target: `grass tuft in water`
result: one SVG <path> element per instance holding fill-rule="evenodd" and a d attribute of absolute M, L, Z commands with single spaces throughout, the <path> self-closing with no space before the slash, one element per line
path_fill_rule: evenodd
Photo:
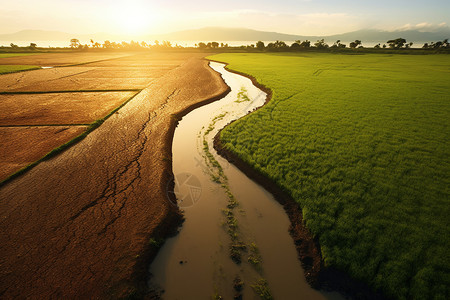
<path fill-rule="evenodd" d="M 249 255 L 247 259 L 247 260 L 255 269 L 257 271 L 260 273 L 262 272 L 262 267 L 261 262 L 262 264 L 262 259 L 261 255 L 257 246 L 253 241 L 249 246 Z"/>
<path fill-rule="evenodd" d="M 235 100 L 236 103 L 240 103 L 250 101 L 250 99 L 247 94 L 247 89 L 245 87 L 241 87 L 241 90 L 238 92 L 237 97 L 238 97 L 237 100 Z"/>
<path fill-rule="evenodd" d="M 273 297 L 269 288 L 267 280 L 260 278 L 257 282 L 251 285 L 251 286 L 254 291 L 261 299 L 267 300 L 271 300 L 274 298 Z"/>

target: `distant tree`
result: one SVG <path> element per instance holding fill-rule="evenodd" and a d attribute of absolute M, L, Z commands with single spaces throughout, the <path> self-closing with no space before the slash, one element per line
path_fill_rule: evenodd
<path fill-rule="evenodd" d="M 334 44 L 329 47 L 331 48 L 338 48 L 338 44 L 340 43 L 340 40 L 338 40 L 334 43 L 332 43 Z"/>
<path fill-rule="evenodd" d="M 77 39 L 71 39 L 70 42 L 70 47 L 73 49 L 80 47 L 78 46 L 81 45 L 79 40 Z"/>
<path fill-rule="evenodd" d="M 157 40 L 154 41 L 155 45 L 155 46 L 159 46 L 159 41 Z"/>
<path fill-rule="evenodd" d="M 300 44 L 298 42 L 294 42 L 294 43 L 290 45 L 291 49 L 300 49 Z"/>
<path fill-rule="evenodd" d="M 201 42 L 199 43 L 198 44 L 198 48 L 201 49 L 206 49 L 207 45 L 205 43 Z"/>
<path fill-rule="evenodd" d="M 110 41 L 109 40 L 105 40 L 102 46 L 102 47 L 106 49 L 111 49 L 112 47 L 112 45 Z"/>
<path fill-rule="evenodd" d="M 279 41 L 277 40 L 274 45 L 275 45 L 276 48 L 286 48 L 288 47 L 286 43 L 283 41 Z"/>
<path fill-rule="evenodd" d="M 259 40 L 256 44 L 256 48 L 260 50 L 262 50 L 266 47 L 265 46 L 264 42 L 260 41 Z"/>
<path fill-rule="evenodd" d="M 381 44 L 379 43 L 373 47 L 376 49 L 380 49 L 381 48 Z"/>
<path fill-rule="evenodd" d="M 382 48 L 385 49 L 387 47 L 386 44 L 383 44 Z"/>
<path fill-rule="evenodd" d="M 407 49 L 412 47 L 413 43 L 414 42 L 410 42 L 410 43 L 405 44 L 405 48 Z"/>
<path fill-rule="evenodd" d="M 450 49 L 450 42 L 449 44 L 448 39 L 444 39 L 443 41 L 432 42 L 429 44 L 424 44 L 423 48 L 427 49 Z M 425 47 L 426 46 L 428 47 Z"/>
<path fill-rule="evenodd" d="M 346 48 L 346 45 L 341 43 L 341 40 L 337 40 L 330 48 Z"/>
<path fill-rule="evenodd" d="M 140 49 L 141 47 L 140 43 L 136 41 L 133 41 L 133 39 L 130 43 L 130 48 L 133 49 Z"/>
<path fill-rule="evenodd" d="M 354 40 L 356 41 L 352 42 L 349 44 L 350 48 L 354 48 L 352 49 L 356 48 L 362 44 L 363 43 L 359 40 Z"/>
<path fill-rule="evenodd" d="M 306 40 L 302 42 L 300 44 L 301 49 L 302 48 L 310 48 L 311 46 L 311 42 L 308 40 Z"/>
<path fill-rule="evenodd" d="M 396 38 L 398 39 L 389 40 L 388 39 L 387 44 L 389 44 L 389 47 L 393 49 L 399 49 L 403 47 L 406 43 L 406 40 L 403 38 Z"/>
<path fill-rule="evenodd" d="M 429 47 L 428 43 L 423 43 L 425 44 L 421 47 L 424 49 L 428 49 Z"/>
<path fill-rule="evenodd" d="M 320 39 L 322 40 L 317 40 L 314 45 L 317 49 L 324 49 L 329 47 L 328 44 L 325 43 L 324 39 Z"/>
<path fill-rule="evenodd" d="M 212 42 L 211 45 L 212 48 L 218 48 L 219 47 L 219 43 L 215 42 Z"/>
<path fill-rule="evenodd" d="M 270 43 L 267 45 L 267 49 L 270 51 L 280 51 L 285 50 L 289 48 L 285 42 L 283 41 L 278 41 L 278 40 L 274 43 Z"/>
<path fill-rule="evenodd" d="M 19 48 L 18 45 L 11 43 L 10 46 L 12 49 L 18 49 Z"/>
<path fill-rule="evenodd" d="M 29 49 L 31 50 L 35 50 L 37 46 L 37 44 L 35 43 L 30 43 Z"/>
<path fill-rule="evenodd" d="M 90 39 L 91 46 L 94 47 L 94 43 L 95 44 L 93 39 Z"/>
<path fill-rule="evenodd" d="M 162 47 L 167 48 L 171 48 L 172 46 L 171 42 L 167 41 L 163 41 L 162 46 Z"/>
<path fill-rule="evenodd" d="M 437 41 L 437 42 L 433 44 L 433 48 L 436 49 L 441 48 L 443 44 L 443 42 L 441 41 Z"/>

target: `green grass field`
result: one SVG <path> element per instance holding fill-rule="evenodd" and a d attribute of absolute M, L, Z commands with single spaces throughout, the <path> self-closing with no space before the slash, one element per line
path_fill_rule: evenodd
<path fill-rule="evenodd" d="M 35 69 L 36 69 L 40 68 L 38 66 L 20 65 L 0 65 L 0 74 L 12 73 L 20 71 Z M 26 56 L 40 54 L 38 53 L 0 53 L 0 58 L 4 58 L 20 56 Z"/>
<path fill-rule="evenodd" d="M 0 53 L 0 58 L 14 57 L 19 56 L 23 56 L 36 55 L 43 54 L 41 53 Z"/>
<path fill-rule="evenodd" d="M 0 65 L 0 74 L 4 74 L 17 72 L 27 70 L 39 69 L 41 67 L 36 66 L 22 65 Z"/>
<path fill-rule="evenodd" d="M 252 75 L 261 83 L 273 90 L 273 99 L 264 107 L 225 128 L 220 136 L 226 147 L 273 180 L 290 193 L 302 208 L 306 225 L 319 240 L 325 265 L 337 267 L 391 297 L 401 299 L 450 299 L 450 55 L 348 55 L 312 53 L 306 54 L 220 54 L 209 58 L 230 63 L 229 68 Z"/>

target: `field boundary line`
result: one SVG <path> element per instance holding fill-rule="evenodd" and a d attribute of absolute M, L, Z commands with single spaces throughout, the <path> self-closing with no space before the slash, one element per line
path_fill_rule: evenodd
<path fill-rule="evenodd" d="M 133 54 L 129 55 L 126 55 L 118 57 L 105 59 L 93 61 L 81 63 L 78 63 L 67 65 L 56 66 L 59 68 L 71 67 L 76 66 L 86 65 L 88 64 L 101 62 L 113 60 L 120 59 L 126 57 L 131 57 L 139 55 L 137 54 Z"/>
<path fill-rule="evenodd" d="M 136 96 L 140 94 L 142 90 L 140 90 L 134 94 L 120 105 L 108 113 L 104 118 L 96 120 L 96 121 L 88 125 L 87 129 L 82 133 L 74 138 L 63 144 L 53 149 L 49 152 L 39 159 L 29 164 L 21 169 L 10 175 L 5 179 L 0 181 L 0 187 L 4 186 L 7 183 L 25 173 L 29 170 L 36 166 L 43 161 L 50 159 L 55 156 L 59 154 L 73 145 L 79 142 L 85 138 L 89 134 L 102 125 L 106 120 L 136 97 Z"/>
<path fill-rule="evenodd" d="M 6 75 L 11 74 L 25 72 L 29 71 L 38 70 L 42 69 L 42 67 L 33 65 L 22 65 L 25 66 L 30 66 L 31 68 L 29 69 L 19 70 L 4 72 L 0 73 L 0 77 L 2 75 Z M 9 65 L 12 66 L 18 66 L 16 65 Z"/>
<path fill-rule="evenodd" d="M 4 91 L 0 92 L 0 95 L 8 95 L 33 94 L 44 94 L 65 93 L 87 93 L 114 92 L 139 92 L 143 90 L 144 89 L 112 89 L 110 90 L 73 90 L 53 91 Z"/>
<path fill-rule="evenodd" d="M 92 123 L 88 123 L 82 124 L 84 123 L 78 124 L 80 123 L 75 123 L 73 124 L 33 124 L 15 125 L 0 125 L 0 128 L 6 128 L 10 127 L 14 128 L 19 127 L 50 127 L 67 126 L 90 126 L 91 124 Z"/>

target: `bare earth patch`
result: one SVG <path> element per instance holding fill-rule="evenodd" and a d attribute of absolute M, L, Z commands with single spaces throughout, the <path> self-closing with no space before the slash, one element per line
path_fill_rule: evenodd
<path fill-rule="evenodd" d="M 153 80 L 148 78 L 86 78 L 86 73 L 72 76 L 49 81 L 43 81 L 17 89 L 11 90 L 13 92 L 37 92 L 72 91 L 84 91 L 91 90 L 95 91 L 114 90 L 124 90 L 143 89 Z"/>
<path fill-rule="evenodd" d="M 45 126 L 43 127 L 0 127 L 0 181 L 5 179 L 9 175 L 21 169 L 31 163 L 41 158 L 51 150 L 72 139 L 84 132 L 88 126 Z"/>
<path fill-rule="evenodd" d="M 200 57 L 200 54 L 163 54 L 159 53 L 145 54 L 127 54 L 115 55 L 103 54 L 83 55 L 79 53 L 55 54 L 42 55 L 13 57 L 8 58 L 26 63 L 29 59 L 45 59 L 49 63 L 66 61 L 86 63 L 79 66 L 43 69 L 13 74 L 1 75 L 0 82 L 0 109 L 0 126 L 59 125 L 83 125 L 90 124 L 105 117 L 112 111 L 120 106 L 153 81 L 182 64 L 190 57 Z M 17 162 L 8 161 L 8 164 L 16 164 L 23 167 L 23 160 L 16 156 Z M 5 173 L 18 168 L 4 168 L 5 175 L 1 177 L 0 181 L 11 175 Z M 54 148 L 47 148 L 45 153 L 49 152 Z M 89 64 L 88 59 L 97 60 Z M 16 139 L 22 139 L 23 135 L 18 135 Z M 54 144 L 46 144 L 50 147 L 55 147 Z M 19 145 L 26 141 L 18 141 Z M 69 142 L 65 139 L 62 144 Z M 0 58 L 0 63 L 5 62 Z M 2 143 L 0 150 L 4 147 Z"/>
<path fill-rule="evenodd" d="M 83 92 L 79 93 L 57 93 L 35 94 L 0 95 L 0 126 L 21 125 L 40 125 L 73 124 L 90 124 L 103 117 L 137 93 L 135 92 Z"/>
<path fill-rule="evenodd" d="M 129 56 L 130 54 L 126 52 L 122 53 L 113 52 L 113 53 L 102 52 L 98 53 L 74 52 L 67 53 L 53 53 L 37 54 L 26 56 L 22 56 L 6 57 L 0 58 L 0 65 L 26 65 L 49 66 L 58 66 L 78 64 L 108 59 L 117 58 L 125 56 Z"/>
<path fill-rule="evenodd" d="M 95 68 L 79 67 L 64 67 L 66 68 L 61 68 L 43 69 L 17 73 L 1 75 L 0 80 L 0 92 L 22 91 L 24 87 L 37 84 L 41 82 L 45 82 L 52 81 L 62 78 L 64 78 L 78 74 L 92 70 Z"/>

